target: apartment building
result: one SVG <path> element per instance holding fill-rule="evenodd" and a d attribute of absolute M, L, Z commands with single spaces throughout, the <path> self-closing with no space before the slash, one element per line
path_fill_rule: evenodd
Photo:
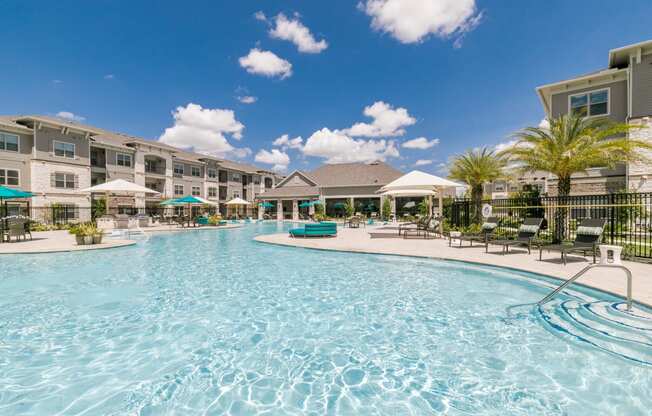
<path fill-rule="evenodd" d="M 82 189 L 116 179 L 125 179 L 160 192 L 160 196 L 153 197 L 142 195 L 130 196 L 110 195 L 110 205 L 119 209 L 136 208 L 157 209 L 162 200 L 186 195 L 198 196 L 220 204 L 220 210 L 226 214 L 225 202 L 237 196 L 252 202 L 249 214 L 253 215 L 255 194 L 261 194 L 275 186 L 280 178 L 271 171 L 254 166 L 190 152 L 157 142 L 46 116 L 0 116 L 0 185 L 24 189 L 35 194 L 32 200 L 35 215 L 42 211 L 37 208 L 56 206 L 68 207 L 84 221 L 90 217 L 91 200 L 89 195 L 78 192 Z"/>
<path fill-rule="evenodd" d="M 635 125 L 640 127 L 630 133 L 630 137 L 652 141 L 652 57 L 652 40 L 609 50 L 607 68 L 587 74 L 538 87 L 537 91 L 547 116 L 554 118 L 564 114 L 580 114 L 587 117 L 608 117 L 617 122 Z M 627 189 L 633 192 L 652 192 L 652 167 L 649 163 L 635 164 L 627 164 L 623 163 L 612 169 L 604 168 L 593 168 L 572 177 L 571 192 L 576 195 L 609 193 Z M 552 176 L 547 182 L 548 194 L 557 195 L 557 180 Z"/>

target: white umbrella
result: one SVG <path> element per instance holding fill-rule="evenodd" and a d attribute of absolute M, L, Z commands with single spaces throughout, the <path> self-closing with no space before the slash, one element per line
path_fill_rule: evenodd
<path fill-rule="evenodd" d="M 204 204 L 208 205 L 219 206 L 219 203 L 217 202 L 211 201 L 201 197 L 197 196 L 194 197 L 194 198 L 200 201 Z"/>
<path fill-rule="evenodd" d="M 404 196 L 423 196 L 427 195 L 431 198 L 435 191 L 438 195 L 439 199 L 439 214 L 443 215 L 443 193 L 444 189 L 451 188 L 464 187 L 462 185 L 444 178 L 423 172 L 415 170 L 395 180 L 384 186 L 379 190 L 383 195 Z M 443 232 L 443 223 L 440 221 L 440 232 Z"/>
<path fill-rule="evenodd" d="M 226 203 L 227 206 L 237 206 L 235 207 L 242 205 L 247 206 L 251 203 L 238 197 L 231 200 Z M 236 209 L 236 214 L 237 212 L 237 207 Z"/>
<path fill-rule="evenodd" d="M 81 190 L 80 192 L 85 192 L 98 193 L 102 192 L 109 193 L 107 192 L 122 193 L 143 193 L 153 195 L 159 195 L 160 193 L 156 191 L 134 183 L 122 179 L 118 179 L 112 181 Z"/>

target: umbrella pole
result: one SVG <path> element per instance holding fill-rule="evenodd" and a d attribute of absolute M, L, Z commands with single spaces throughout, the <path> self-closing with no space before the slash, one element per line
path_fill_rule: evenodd
<path fill-rule="evenodd" d="M 439 193 L 438 197 L 439 207 L 439 218 L 440 216 L 439 227 L 440 235 L 444 236 L 443 235 L 443 222 L 444 218 L 443 213 L 443 200 L 442 189 L 440 188 L 438 193 Z"/>

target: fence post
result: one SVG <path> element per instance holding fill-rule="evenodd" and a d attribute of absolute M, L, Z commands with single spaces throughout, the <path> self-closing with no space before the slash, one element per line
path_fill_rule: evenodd
<path fill-rule="evenodd" d="M 615 203 L 616 195 L 617 194 L 614 193 L 610 194 L 610 216 L 609 214 L 610 220 L 610 244 L 613 244 L 615 240 L 615 209 L 614 205 Z"/>

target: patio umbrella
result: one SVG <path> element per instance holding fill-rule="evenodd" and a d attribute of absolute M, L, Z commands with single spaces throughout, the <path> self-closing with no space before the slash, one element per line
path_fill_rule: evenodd
<path fill-rule="evenodd" d="M 241 206 L 247 206 L 251 203 L 238 197 L 231 200 L 226 203 L 227 206 L 235 206 L 236 208 L 236 212 L 237 214 L 238 207 Z"/>
<path fill-rule="evenodd" d="M 30 198 L 34 195 L 30 192 L 28 192 L 17 189 L 0 186 L 0 201 L 5 200 L 5 212 L 8 212 L 7 204 L 6 200 L 13 199 Z M 28 203 L 28 212 L 29 210 L 29 201 Z"/>
<path fill-rule="evenodd" d="M 308 201 L 304 202 L 300 204 L 299 205 L 300 208 L 307 208 L 313 206 L 312 202 L 311 202 Z"/>
<path fill-rule="evenodd" d="M 333 204 L 333 207 L 337 209 L 341 209 L 345 208 L 346 204 L 341 202 L 340 202 Z"/>
<path fill-rule="evenodd" d="M 414 201 L 410 201 L 408 202 L 402 207 L 407 208 L 412 208 L 416 206 L 416 203 Z"/>
<path fill-rule="evenodd" d="M 162 206 L 169 206 L 178 205 L 182 205 L 184 204 L 179 202 L 175 199 L 170 199 L 163 201 L 159 204 Z"/>
<path fill-rule="evenodd" d="M 266 209 L 268 208 L 272 208 L 275 206 L 271 203 L 266 201 L 261 203 L 260 202 L 259 207 Z"/>

